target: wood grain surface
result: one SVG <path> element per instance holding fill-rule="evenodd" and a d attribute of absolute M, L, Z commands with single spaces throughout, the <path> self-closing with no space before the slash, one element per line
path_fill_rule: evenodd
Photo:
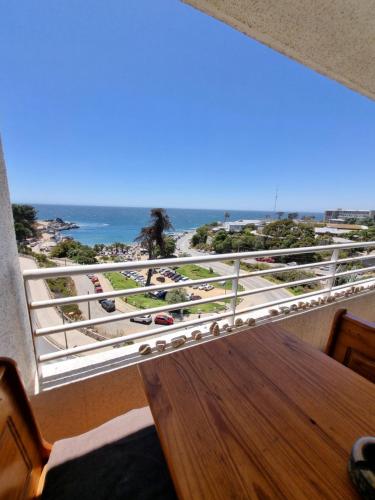
<path fill-rule="evenodd" d="M 347 473 L 347 463 L 352 445 L 360 436 L 375 435 L 375 386 L 351 370 L 273 325 L 266 325 L 142 363 L 139 367 L 165 456 L 179 497 L 185 499 L 280 498 L 296 499 L 307 498 L 358 498 Z"/>

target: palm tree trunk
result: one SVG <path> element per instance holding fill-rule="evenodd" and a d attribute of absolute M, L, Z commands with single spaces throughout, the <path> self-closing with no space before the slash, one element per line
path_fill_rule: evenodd
<path fill-rule="evenodd" d="M 150 286 L 151 282 L 152 274 L 152 270 L 151 268 L 149 269 L 148 270 L 146 282 L 146 286 Z"/>
<path fill-rule="evenodd" d="M 148 248 L 148 260 L 152 260 L 154 258 L 153 251 L 153 246 L 152 242 L 150 242 Z M 146 282 L 146 286 L 150 286 L 151 282 L 152 274 L 152 268 L 149 268 L 148 270 Z"/>

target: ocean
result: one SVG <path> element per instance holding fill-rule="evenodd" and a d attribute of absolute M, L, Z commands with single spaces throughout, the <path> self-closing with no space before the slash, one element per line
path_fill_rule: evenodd
<path fill-rule="evenodd" d="M 132 243 L 142 227 L 148 224 L 149 220 L 150 208 L 134 207 L 111 207 L 34 204 L 38 212 L 38 219 L 54 219 L 58 217 L 64 220 L 77 223 L 81 228 L 69 231 L 64 231 L 65 235 L 70 236 L 84 244 L 91 245 L 98 243 L 110 243 L 119 242 Z M 224 210 L 197 209 L 186 209 L 166 208 L 176 232 L 194 229 L 206 223 L 224 220 Z M 273 216 L 273 212 L 261 211 L 249 211 L 227 210 L 230 214 L 229 220 L 252 219 L 261 219 L 267 216 Z M 322 220 L 323 213 L 299 212 L 299 216 L 312 215 L 318 220 Z"/>

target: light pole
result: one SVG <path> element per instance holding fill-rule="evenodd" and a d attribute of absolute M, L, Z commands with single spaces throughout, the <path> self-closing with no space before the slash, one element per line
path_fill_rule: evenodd
<path fill-rule="evenodd" d="M 66 331 L 64 330 L 63 334 L 64 332 L 65 344 L 67 350 L 68 348 L 68 344 Z M 63 311 L 61 309 L 61 313 L 62 319 L 63 324 L 65 324 L 65 319 Z"/>

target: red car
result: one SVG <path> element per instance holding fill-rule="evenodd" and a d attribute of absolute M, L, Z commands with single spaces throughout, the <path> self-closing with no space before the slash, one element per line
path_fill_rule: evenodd
<path fill-rule="evenodd" d="M 155 324 L 168 325 L 172 325 L 174 322 L 173 317 L 170 316 L 166 314 L 159 314 L 155 316 L 154 321 Z"/>
<path fill-rule="evenodd" d="M 92 283 L 98 282 L 99 280 L 97 276 L 93 276 L 91 279 Z"/>
<path fill-rule="evenodd" d="M 97 287 L 95 287 L 95 293 L 102 293 L 103 291 L 103 289 L 99 286 Z"/>
<path fill-rule="evenodd" d="M 276 261 L 271 257 L 259 257 L 255 259 L 256 261 L 261 262 L 273 263 Z"/>

